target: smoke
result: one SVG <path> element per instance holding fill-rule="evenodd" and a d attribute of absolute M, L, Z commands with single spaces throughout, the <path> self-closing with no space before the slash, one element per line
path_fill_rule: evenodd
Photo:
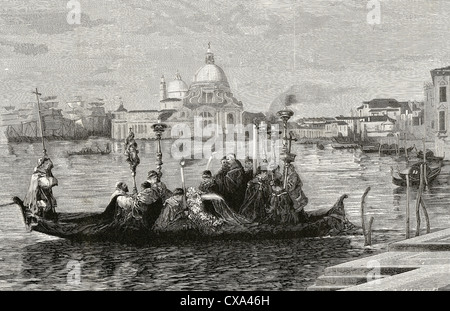
<path fill-rule="evenodd" d="M 288 94 L 287 96 L 286 94 L 285 102 L 285 106 L 289 106 L 293 104 L 297 103 L 296 95 L 294 94 Z"/>

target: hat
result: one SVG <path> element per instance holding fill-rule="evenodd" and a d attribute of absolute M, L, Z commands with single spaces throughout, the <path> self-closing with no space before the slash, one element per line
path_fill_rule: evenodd
<path fill-rule="evenodd" d="M 205 170 L 204 172 L 203 170 L 202 177 L 212 177 L 212 174 L 210 170 Z"/>
<path fill-rule="evenodd" d="M 173 190 L 175 191 L 173 193 L 174 197 L 176 195 L 182 195 L 184 194 L 184 190 L 181 188 L 177 188 Z"/>
<path fill-rule="evenodd" d="M 116 184 L 116 188 L 119 189 L 124 190 L 122 191 L 127 191 L 128 193 L 128 185 L 127 187 L 126 183 L 122 182 L 117 182 Z"/>
<path fill-rule="evenodd" d="M 38 162 L 38 166 L 42 165 L 43 163 L 51 159 L 46 156 L 43 157 L 38 159 L 37 164 Z"/>
<path fill-rule="evenodd" d="M 158 177 L 158 173 L 156 171 L 152 170 L 148 172 L 148 174 L 147 178 Z"/>

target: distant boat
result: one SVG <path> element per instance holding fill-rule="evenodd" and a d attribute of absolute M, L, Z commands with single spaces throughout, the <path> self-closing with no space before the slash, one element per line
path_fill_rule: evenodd
<path fill-rule="evenodd" d="M 85 147 L 80 150 L 81 151 L 72 152 L 68 152 L 68 156 L 79 155 L 106 155 L 111 153 L 111 151 L 109 147 L 109 145 L 106 146 L 108 147 L 104 150 L 101 150 L 101 149 L 97 147 L 97 150 L 95 150 L 89 147 Z"/>
<path fill-rule="evenodd" d="M 370 145 L 363 145 L 361 148 L 362 152 L 367 153 L 372 153 L 379 152 L 379 144 L 374 144 Z"/>
<path fill-rule="evenodd" d="M 410 185 L 420 185 L 420 165 L 425 162 L 417 162 L 409 167 L 410 174 L 409 177 Z M 394 170 L 391 166 L 391 171 L 392 181 L 395 185 L 400 186 L 407 186 L 406 174 L 403 173 L 398 170 Z M 431 183 L 441 172 L 442 163 L 440 163 L 435 167 L 430 167 L 429 163 L 427 163 L 426 168 L 426 177 L 427 183 Z"/>
<path fill-rule="evenodd" d="M 439 157 L 434 155 L 434 152 L 428 149 L 427 148 L 425 155 L 426 160 L 429 161 L 441 161 L 445 158 L 443 157 Z M 423 151 L 421 150 L 420 149 L 417 153 L 417 158 L 422 159 L 423 159 Z"/>
<path fill-rule="evenodd" d="M 333 143 L 331 145 L 333 149 L 355 149 L 360 148 L 360 145 L 355 143 Z"/>
<path fill-rule="evenodd" d="M 324 150 L 325 146 L 324 148 L 324 145 L 318 142 L 317 144 L 316 142 L 316 147 L 320 150 Z"/>

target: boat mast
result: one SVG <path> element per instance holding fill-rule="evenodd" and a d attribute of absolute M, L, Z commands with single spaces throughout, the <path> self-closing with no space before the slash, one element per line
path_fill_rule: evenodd
<path fill-rule="evenodd" d="M 37 91 L 39 90 L 36 88 L 34 92 L 31 92 L 36 95 L 37 103 L 38 115 L 40 128 L 41 134 L 42 145 L 44 157 L 48 156 L 47 155 L 46 147 L 45 146 L 44 135 L 42 119 L 41 115 L 40 106 L 39 96 L 43 95 Z"/>

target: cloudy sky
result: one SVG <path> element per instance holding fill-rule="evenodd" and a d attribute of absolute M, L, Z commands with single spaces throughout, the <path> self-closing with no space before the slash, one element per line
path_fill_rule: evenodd
<path fill-rule="evenodd" d="M 81 15 L 80 24 L 69 24 L 66 17 L 71 9 L 67 0 L 44 1 L 40 0 L 1 0 L 0 13 L 0 77 L 3 95 L 0 106 L 17 105 L 34 99 L 30 91 L 37 86 L 44 95 L 58 95 L 62 103 L 80 95 L 87 99 L 104 98 L 110 110 L 117 107 L 117 99 L 121 96 L 127 109 L 158 109 L 159 78 L 163 73 L 168 80 L 173 79 L 177 70 L 189 85 L 195 72 L 204 62 L 204 54 L 210 41 L 218 65 L 224 68 L 234 94 L 249 111 L 265 111 L 278 96 L 290 89 L 296 89 L 297 99 L 305 114 L 331 116 L 350 113 L 351 108 L 375 97 L 391 97 L 399 100 L 422 99 L 424 82 L 430 81 L 430 70 L 450 65 L 450 4 L 448 0 L 380 0 L 381 6 L 380 24 L 370 25 L 367 21 L 368 10 L 366 0 L 230 0 L 223 1 L 149 0 L 79 0 Z"/>

